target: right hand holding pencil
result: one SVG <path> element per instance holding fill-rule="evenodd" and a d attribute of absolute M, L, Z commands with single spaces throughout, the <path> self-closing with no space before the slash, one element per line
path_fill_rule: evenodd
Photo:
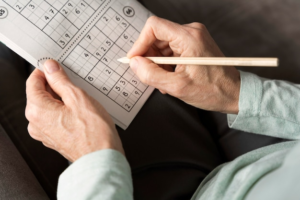
<path fill-rule="evenodd" d="M 128 58 L 132 58 L 130 64 L 131 68 L 137 75 L 143 83 L 153 86 L 161 91 L 162 93 L 171 95 L 178 98 L 191 105 L 202 109 L 227 113 L 237 114 L 239 111 L 238 103 L 240 90 L 240 74 L 234 67 L 208 66 L 179 65 L 175 66 L 157 65 L 151 61 L 140 56 L 164 56 L 168 57 L 172 56 L 179 57 L 225 57 L 210 35 L 205 26 L 199 23 L 194 23 L 186 25 L 181 25 L 156 17 L 151 17 L 147 22 L 140 36 L 128 54 Z"/>

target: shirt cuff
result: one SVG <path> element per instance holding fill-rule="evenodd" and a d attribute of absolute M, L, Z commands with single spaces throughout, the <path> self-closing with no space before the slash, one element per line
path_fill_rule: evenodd
<path fill-rule="evenodd" d="M 258 116 L 260 112 L 260 107 L 262 96 L 263 89 L 262 84 L 262 79 L 257 76 L 253 74 L 246 72 L 240 71 L 241 82 L 241 86 L 239 100 L 239 113 L 238 115 L 230 114 L 227 115 L 228 123 L 229 127 L 232 128 L 242 130 L 245 128 L 244 119 L 246 118 Z"/>
<path fill-rule="evenodd" d="M 126 158 L 120 152 L 113 150 L 101 150 L 84 156 L 69 166 L 61 175 L 59 179 L 58 192 L 58 199 L 87 199 L 99 197 L 101 199 L 132 199 L 133 193 L 131 170 Z"/>

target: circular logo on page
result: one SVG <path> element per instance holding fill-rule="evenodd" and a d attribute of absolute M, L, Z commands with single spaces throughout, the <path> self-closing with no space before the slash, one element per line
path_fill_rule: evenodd
<path fill-rule="evenodd" d="M 1 6 L 0 9 L 0 19 L 3 19 L 7 17 L 8 15 L 8 10 L 4 7 Z"/>
<path fill-rule="evenodd" d="M 135 15 L 135 11 L 132 7 L 128 6 L 124 7 L 123 11 L 126 16 L 129 17 L 133 17 Z"/>

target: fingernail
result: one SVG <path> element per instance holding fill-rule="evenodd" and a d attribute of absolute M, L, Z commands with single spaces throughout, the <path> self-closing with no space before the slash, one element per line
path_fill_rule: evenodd
<path fill-rule="evenodd" d="M 46 72 L 47 70 L 48 74 L 52 74 L 60 70 L 60 67 L 57 62 L 48 60 L 45 64 Z"/>
<path fill-rule="evenodd" d="M 138 67 L 139 63 L 137 58 L 132 58 L 130 62 L 130 66 L 133 71 L 136 72 Z"/>

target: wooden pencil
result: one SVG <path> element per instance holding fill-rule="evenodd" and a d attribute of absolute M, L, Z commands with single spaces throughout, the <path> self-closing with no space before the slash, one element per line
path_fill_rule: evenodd
<path fill-rule="evenodd" d="M 259 67 L 278 67 L 279 63 L 279 62 L 278 58 L 240 58 L 234 57 L 236 58 L 222 57 L 200 57 L 202 58 L 196 57 L 145 57 L 148 59 L 152 61 L 157 64 L 179 65 L 199 65 L 220 66 L 238 66 Z M 118 59 L 119 62 L 127 64 L 130 63 L 130 59 L 126 57 Z"/>

